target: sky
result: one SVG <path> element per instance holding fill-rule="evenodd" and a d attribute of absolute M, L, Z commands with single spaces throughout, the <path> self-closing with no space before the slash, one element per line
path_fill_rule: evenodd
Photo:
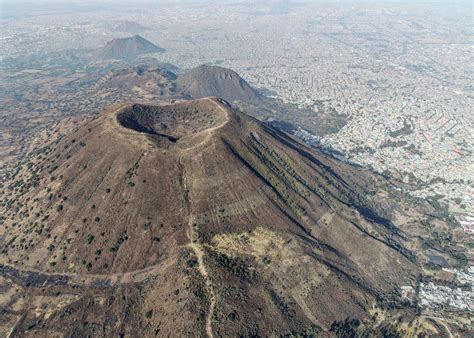
<path fill-rule="evenodd" d="M 294 2 L 335 4 L 352 3 L 374 4 L 377 3 L 412 3 L 421 4 L 419 3 L 434 4 L 444 6 L 444 3 L 450 7 L 457 6 L 470 7 L 472 13 L 472 0 L 138 0 L 134 1 L 126 0 L 29 0 L 0 0 L 0 18 L 4 18 L 11 19 L 22 16 L 33 16 L 38 13 L 51 11 L 58 12 L 74 12 L 102 10 L 113 10 L 114 4 L 117 9 L 125 6 L 130 7 L 134 5 L 138 7 L 144 3 L 156 5 L 184 4 L 191 4 L 195 5 L 204 4 L 257 3 L 255 4 L 268 3 L 289 3 Z"/>
<path fill-rule="evenodd" d="M 37 1 L 31 0 L 0 0 L 0 5 L 5 4 L 39 4 L 50 3 L 61 4 L 59 3 L 68 4 L 74 3 L 77 4 L 93 4 L 116 3 L 126 4 L 141 3 L 151 3 L 158 4 L 162 3 L 165 4 L 174 3 L 178 4 L 191 3 L 236 3 L 240 2 L 251 3 L 269 3 L 288 2 L 325 3 L 345 3 L 343 2 L 352 3 L 444 3 L 448 4 L 463 3 L 472 3 L 472 0 L 140 0 L 131 2 L 130 0 L 41 0 Z"/>

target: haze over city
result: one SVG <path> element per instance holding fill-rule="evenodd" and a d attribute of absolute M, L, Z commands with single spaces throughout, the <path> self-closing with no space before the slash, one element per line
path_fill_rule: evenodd
<path fill-rule="evenodd" d="M 472 335 L 474 220 L 473 10 L 471 1 L 139 1 L 55 1 L 35 2 L 2 0 L 0 6 L 0 285 L 3 290 L 0 332 L 7 337 L 34 334 L 84 335 L 203 336 L 363 336 L 370 335 L 466 337 Z"/>

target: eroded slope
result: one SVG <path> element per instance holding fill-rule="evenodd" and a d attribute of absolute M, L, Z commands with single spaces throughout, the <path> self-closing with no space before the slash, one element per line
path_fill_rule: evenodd
<path fill-rule="evenodd" d="M 9 298 L 16 299 L 27 293 L 28 300 L 14 308 L 10 300 L 5 306 L 15 332 L 24 332 L 31 325 L 43 333 L 61 329 L 67 333 L 112 335 L 131 331 L 144 334 L 230 336 L 240 335 L 333 334 L 345 331 L 402 332 L 400 327 L 392 327 L 393 319 L 406 321 L 408 327 L 419 326 L 421 322 L 414 322 L 416 307 L 412 299 L 402 299 L 400 286 L 415 286 L 420 273 L 416 260 L 417 244 L 402 228 L 413 220 L 398 225 L 375 212 L 366 195 L 366 186 L 373 185 L 378 195 L 376 180 L 360 170 L 328 158 L 305 147 L 290 137 L 232 109 L 225 101 L 214 97 L 169 106 L 125 105 L 115 107 L 50 147 L 45 148 L 10 175 L 10 185 L 2 185 L 2 204 L 3 225 L 1 229 L 2 270 L 7 279 L 5 289 L 11 289 L 10 283 L 17 284 L 18 291 Z M 68 298 L 53 312 L 31 309 L 40 290 L 53 297 L 57 291 L 80 298 Z M 84 320 L 85 306 L 93 302 L 94 321 Z M 384 320 L 374 320 L 374 311 L 384 311 Z"/>

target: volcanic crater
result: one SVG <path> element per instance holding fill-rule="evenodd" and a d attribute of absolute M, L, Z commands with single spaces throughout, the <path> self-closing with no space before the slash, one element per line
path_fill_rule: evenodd
<path fill-rule="evenodd" d="M 403 230 L 415 226 L 419 216 L 413 206 L 399 202 L 404 221 L 388 225 L 383 218 L 373 216 L 392 200 L 393 193 L 378 177 L 313 150 L 287 134 L 233 109 L 222 99 L 212 97 L 168 105 L 122 104 L 115 106 L 39 152 L 11 175 L 16 181 L 2 191 L 5 203 L 0 205 L 3 225 L 0 229 L 0 272 L 12 281 L 8 290 L 18 290 L 29 297 L 22 314 L 10 312 L 21 319 L 13 330 L 22 333 L 31 330 L 30 322 L 43 331 L 58 330 L 69 336 L 110 336 L 127 335 L 156 336 L 158 327 L 160 336 L 337 336 L 338 332 L 373 326 L 376 333 L 399 318 L 401 310 L 410 319 L 416 309 L 399 292 L 400 286 L 416 286 L 421 271 L 415 255 L 415 239 Z M 54 307 L 49 317 L 39 317 L 30 305 L 46 296 L 58 303 L 60 297 L 70 297 L 64 311 Z M 376 310 L 384 319 L 371 319 Z M 350 336 L 367 335 L 361 331 Z"/>
<path fill-rule="evenodd" d="M 129 105 L 122 109 L 116 114 L 117 120 L 122 127 L 141 133 L 144 133 L 153 139 L 158 146 L 168 145 L 178 142 L 181 138 L 189 138 L 190 136 L 203 134 L 207 131 L 213 130 L 226 123 L 228 118 L 226 112 L 219 104 L 228 105 L 225 101 L 215 98 L 204 98 L 206 99 L 196 100 L 192 106 L 186 103 L 172 105 L 158 106 L 139 104 Z"/>

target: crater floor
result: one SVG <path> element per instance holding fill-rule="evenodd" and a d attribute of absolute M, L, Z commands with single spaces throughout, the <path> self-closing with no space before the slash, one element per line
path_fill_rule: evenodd
<path fill-rule="evenodd" d="M 192 105 L 188 104 L 178 104 L 171 106 L 155 106 L 134 104 L 126 107 L 117 113 L 117 120 L 122 127 L 138 132 L 147 134 L 157 141 L 168 141 L 174 143 L 178 142 L 182 138 L 201 133 L 207 130 L 217 128 L 227 121 L 227 113 L 218 105 L 224 103 L 215 101 L 219 99 L 206 98 L 205 99 L 197 100 Z"/>

